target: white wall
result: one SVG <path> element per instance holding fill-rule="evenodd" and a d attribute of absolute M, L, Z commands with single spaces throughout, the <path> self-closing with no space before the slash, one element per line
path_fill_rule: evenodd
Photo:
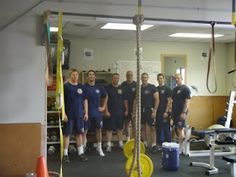
<path fill-rule="evenodd" d="M 122 41 L 117 40 L 113 41 L 103 40 L 96 40 L 74 39 L 70 39 L 71 44 L 70 67 L 75 67 L 81 70 L 95 69 L 96 70 L 108 70 L 109 68 L 114 70 L 113 63 L 118 60 L 135 60 L 134 50 L 135 46 L 135 41 Z M 143 42 L 143 56 L 144 60 L 160 61 L 161 54 L 176 54 L 187 55 L 187 84 L 197 86 L 199 91 L 198 95 L 212 95 L 208 93 L 205 85 L 207 69 L 207 61 L 201 60 L 201 52 L 208 49 L 209 45 L 208 43 L 186 43 L 164 42 Z M 216 44 L 216 63 L 217 75 L 218 89 L 215 95 L 228 95 L 228 92 L 226 88 L 226 82 L 227 46 L 226 44 Z M 83 58 L 83 49 L 85 48 L 94 49 L 94 59 L 90 61 L 85 61 Z"/>
<path fill-rule="evenodd" d="M 46 104 L 46 97 L 44 73 L 45 59 L 45 48 L 39 45 L 40 27 L 38 21 L 39 16 L 37 16 L 33 13 L 29 13 L 12 24 L 0 32 L 0 72 L 0 99 L 1 103 L 0 110 L 0 123 L 27 123 L 42 122 L 45 118 Z"/>
<path fill-rule="evenodd" d="M 20 123 L 41 122 L 45 120 L 46 104 L 46 98 L 44 76 L 45 58 L 45 52 L 44 48 L 38 44 L 37 38 L 40 34 L 40 30 L 35 13 L 28 13 L 19 19 L 2 31 L 0 33 L 0 84 L 0 98 L 1 102 L 0 111 L 0 123 Z M 124 59 L 135 59 L 134 53 L 135 43 L 131 41 L 90 41 L 78 39 L 72 40 L 71 65 L 84 70 L 91 68 L 95 68 L 100 70 L 111 68 L 114 61 Z M 181 6 L 172 7 L 173 1 L 160 1 L 154 6 L 148 2 L 144 8 L 145 17 L 173 18 L 186 19 L 213 20 L 226 21 L 230 21 L 231 15 L 231 9 L 229 1 L 216 0 L 215 7 L 210 10 L 205 7 L 212 7 L 210 3 L 214 0 L 202 1 L 198 4 L 192 4 L 191 8 L 185 6 L 187 0 L 181 0 Z M 199 59 L 200 51 L 209 47 L 207 44 L 192 44 L 188 43 L 184 44 L 172 43 L 144 43 L 144 48 L 143 57 L 147 60 L 160 60 L 160 54 L 187 54 L 188 60 L 188 72 L 187 83 L 191 85 L 195 85 L 199 87 L 199 91 L 201 95 L 207 95 L 206 89 L 203 81 L 205 77 L 206 69 L 206 62 Z M 133 16 L 136 12 L 136 3 L 127 5 L 125 0 L 121 5 L 115 3 L 111 4 L 104 3 L 96 4 L 85 1 L 78 4 L 74 3 L 46 2 L 36 9 L 33 10 L 39 14 L 48 9 L 59 11 L 63 10 L 67 12 L 100 14 Z M 226 45 L 221 44 L 217 46 L 217 61 L 218 71 L 217 76 L 220 83 L 217 95 L 225 95 L 225 80 L 226 64 L 224 60 L 226 56 Z M 83 62 L 82 53 L 83 48 L 92 48 L 95 52 L 95 61 Z"/>
<path fill-rule="evenodd" d="M 229 43 L 231 44 L 227 44 L 227 61 L 226 65 L 227 70 L 226 70 L 227 72 L 232 70 L 236 68 L 234 61 L 235 53 L 234 55 L 235 50 L 234 43 Z M 227 91 L 229 92 L 231 90 L 236 90 L 236 72 L 230 74 L 227 74 L 226 78 L 227 80 Z"/>

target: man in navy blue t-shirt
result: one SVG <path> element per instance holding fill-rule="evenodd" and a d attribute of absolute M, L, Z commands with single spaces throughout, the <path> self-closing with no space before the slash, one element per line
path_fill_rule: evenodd
<path fill-rule="evenodd" d="M 88 81 L 85 85 L 85 89 L 88 100 L 88 120 L 85 124 L 85 133 L 83 138 L 84 144 L 85 147 L 86 145 L 87 140 L 86 135 L 88 130 L 90 126 L 91 126 L 96 129 L 97 146 L 97 150 L 100 156 L 105 156 L 102 149 L 102 131 L 103 123 L 102 116 L 102 112 L 105 111 L 106 106 L 107 102 L 107 94 L 103 86 L 95 83 L 96 78 L 96 74 L 94 70 L 89 70 L 87 73 Z M 101 99 L 104 98 L 104 100 Z"/>
<path fill-rule="evenodd" d="M 172 100 L 173 98 L 172 107 L 172 117 L 175 128 L 175 131 L 179 139 L 180 148 L 180 152 L 181 154 L 183 150 L 183 146 L 182 144 L 185 137 L 184 129 L 186 122 L 190 100 L 190 90 L 187 86 L 182 83 L 183 81 L 182 77 L 180 74 L 176 74 L 175 76 L 176 84 L 177 86 L 173 89 Z"/>
<path fill-rule="evenodd" d="M 170 123 L 170 119 L 169 117 L 171 109 L 171 89 L 167 86 L 165 85 L 165 81 L 164 74 L 160 73 L 157 76 L 158 85 L 157 90 L 158 88 L 159 97 L 160 103 L 159 101 L 159 106 L 157 112 L 156 128 L 157 136 L 157 141 L 159 148 L 157 149 L 160 149 L 162 145 L 163 142 L 170 142 L 171 140 Z"/>
<path fill-rule="evenodd" d="M 142 83 L 141 88 L 141 118 L 142 138 L 143 142 L 147 147 L 147 126 L 149 126 L 151 131 L 151 148 L 153 153 L 155 153 L 157 149 L 156 142 L 156 131 L 155 129 L 156 115 L 159 103 L 159 95 L 155 85 L 150 84 L 148 83 L 148 79 L 149 77 L 147 73 L 142 73 L 141 78 Z"/>
<path fill-rule="evenodd" d="M 130 133 L 131 131 L 130 129 L 131 125 L 134 131 L 134 127 L 132 122 L 133 106 L 134 101 L 136 94 L 136 83 L 133 79 L 133 72 L 131 71 L 127 71 L 126 75 L 126 79 L 128 79 L 121 84 L 121 85 L 124 91 L 125 96 L 128 101 L 128 114 L 124 119 L 124 129 L 128 142 L 130 139 Z"/>
<path fill-rule="evenodd" d="M 118 132 L 117 133 L 119 142 L 119 147 L 123 149 L 123 134 L 122 129 L 123 131 L 123 126 L 124 116 L 128 116 L 128 103 L 126 98 L 125 97 L 124 92 L 122 86 L 119 85 L 119 77 L 120 77 L 118 73 L 114 73 L 112 76 L 112 83 L 107 86 L 106 89 L 108 96 L 107 108 L 106 113 L 108 117 L 105 121 L 104 127 L 106 131 L 107 137 L 107 146 L 106 150 L 107 152 L 111 152 L 111 148 L 112 132 L 113 130 Z"/>
<path fill-rule="evenodd" d="M 84 89 L 83 85 L 79 84 L 78 81 L 78 77 L 79 73 L 77 69 L 72 69 L 70 72 L 70 78 L 68 82 L 64 84 L 64 90 L 65 112 L 65 123 L 63 128 L 64 138 L 64 156 L 63 158 L 64 162 L 70 162 L 68 155 L 68 150 L 70 139 L 70 137 L 74 131 L 76 135 L 76 140 L 78 151 L 78 156 L 80 161 L 88 161 L 87 157 L 85 157 L 83 149 L 82 139 L 82 135 L 84 132 L 84 120 L 88 120 L 88 104 L 86 95 Z"/>

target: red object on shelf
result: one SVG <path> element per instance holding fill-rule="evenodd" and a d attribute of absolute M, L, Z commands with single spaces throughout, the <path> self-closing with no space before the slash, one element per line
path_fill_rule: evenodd
<path fill-rule="evenodd" d="M 56 75 L 54 75 L 53 78 L 52 84 L 49 86 L 47 86 L 47 90 L 50 91 L 56 91 Z M 63 82 L 65 82 L 65 76 L 63 76 Z"/>

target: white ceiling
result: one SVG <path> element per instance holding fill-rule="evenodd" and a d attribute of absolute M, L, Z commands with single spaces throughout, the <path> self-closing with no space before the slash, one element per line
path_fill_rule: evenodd
<path fill-rule="evenodd" d="M 228 21 L 229 23 L 229 16 L 231 12 L 231 0 L 154 0 L 143 0 L 144 15 L 155 16 L 154 14 L 162 9 L 169 12 L 169 10 L 173 11 L 172 15 L 168 13 L 161 13 L 169 19 L 172 18 L 181 18 L 185 17 L 191 20 L 200 20 L 195 18 L 197 18 L 201 16 L 214 19 L 223 18 L 226 13 Z M 0 5 L 0 31 L 4 28 L 6 28 L 8 24 L 13 23 L 18 17 L 22 16 L 33 9 L 37 6 L 47 3 L 57 3 L 65 6 L 69 4 L 74 7 L 84 5 L 91 9 L 97 5 L 104 7 L 102 12 L 107 13 L 112 13 L 111 10 L 114 10 L 114 14 L 118 13 L 115 9 L 110 7 L 118 7 L 124 10 L 124 16 L 130 16 L 125 12 L 129 11 L 133 12 L 137 5 L 138 0 L 49 0 L 45 1 L 41 0 L 21 0 L 19 4 L 19 0 L 1 0 Z M 63 32 L 65 36 L 81 38 L 103 39 L 120 40 L 135 40 L 135 31 L 126 31 L 104 30 L 99 28 L 109 21 L 114 21 L 114 19 L 89 18 L 70 16 L 64 16 L 64 23 Z M 171 38 L 167 36 L 176 32 L 187 32 L 210 33 L 210 25 L 202 27 L 197 26 L 193 24 L 182 23 L 180 24 L 170 24 L 153 22 L 155 26 L 147 30 L 142 32 L 143 40 L 152 41 L 187 41 L 208 42 L 208 40 Z M 216 24 L 216 33 L 224 34 L 224 36 L 216 39 L 217 42 L 230 42 L 234 41 L 234 27 L 218 28 Z M 52 17 L 51 22 L 52 26 L 56 24 L 56 19 Z M 173 13 L 177 11 L 181 11 L 184 13 Z M 193 14 L 191 17 L 185 14 Z M 94 8 L 93 12 L 96 13 L 96 9 Z M 105 7 L 109 7 L 110 9 L 105 9 Z M 67 12 L 70 11 L 68 7 Z M 219 16 L 216 18 L 216 14 Z M 198 12 L 197 17 L 196 12 Z"/>
<path fill-rule="evenodd" d="M 102 18 L 88 17 L 64 16 L 63 25 L 63 33 L 65 37 L 76 38 L 94 39 L 115 40 L 135 40 L 135 31 L 112 30 L 102 29 L 100 28 L 108 22 L 122 22 L 122 19 Z M 154 41 L 161 42 L 165 41 L 186 42 L 209 42 L 210 39 L 201 39 L 179 38 L 173 38 L 168 35 L 179 32 L 204 33 L 211 33 L 211 24 L 182 23 L 172 22 L 166 22 L 148 21 L 147 24 L 154 24 L 154 26 L 142 32 L 142 40 L 147 41 Z M 215 34 L 222 34 L 225 36 L 214 39 L 218 42 L 228 43 L 234 41 L 234 27 L 231 25 L 219 25 L 215 24 Z M 50 19 L 51 26 L 57 26 L 57 19 L 54 15 Z M 127 24 L 127 19 L 123 21 Z M 131 19 L 129 23 L 132 23 Z"/>

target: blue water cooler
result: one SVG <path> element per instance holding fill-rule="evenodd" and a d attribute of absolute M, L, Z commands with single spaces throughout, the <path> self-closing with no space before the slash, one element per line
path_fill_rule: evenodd
<path fill-rule="evenodd" d="M 170 143 L 168 142 L 164 142 L 162 145 L 162 166 L 165 170 L 172 171 L 177 171 L 179 167 L 179 144 L 171 142 Z"/>

